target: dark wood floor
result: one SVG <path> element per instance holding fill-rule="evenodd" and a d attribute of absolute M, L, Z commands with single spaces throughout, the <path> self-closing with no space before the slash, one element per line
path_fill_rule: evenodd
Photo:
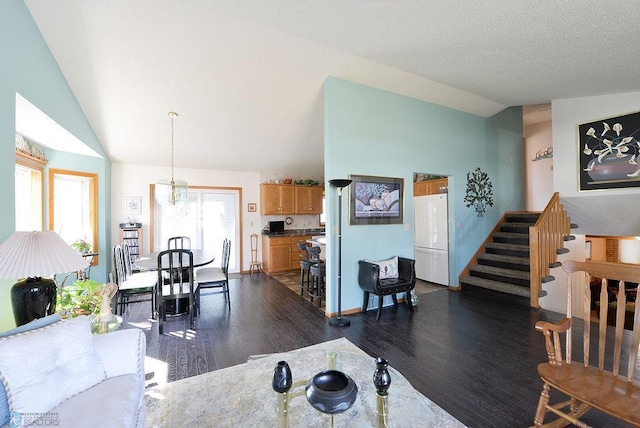
<path fill-rule="evenodd" d="M 531 425 L 542 384 L 536 373 L 536 365 L 547 360 L 542 335 L 534 331 L 535 322 L 541 319 L 555 321 L 561 318 L 560 314 L 530 308 L 520 299 L 488 300 L 486 296 L 460 292 L 440 291 L 420 296 L 420 301 L 413 314 L 404 306 L 384 308 L 381 321 L 375 321 L 375 311 L 349 316 L 351 327 L 343 329 L 329 326 L 323 315 L 311 304 L 265 274 L 238 276 L 230 281 L 232 304 L 229 313 L 222 295 L 202 296 L 202 312 L 193 331 L 188 328 L 183 316 L 166 322 L 164 335 L 158 336 L 157 324 L 150 324 L 148 303 L 132 305 L 125 317 L 125 327 L 143 327 L 147 338 L 147 356 L 167 362 L 169 382 L 246 362 L 250 355 L 287 351 L 344 336 L 372 356 L 383 356 L 411 382 L 414 387 L 466 425 L 472 427 L 521 427 Z M 593 410 L 585 418 L 586 422 L 596 427 L 626 426 Z"/>

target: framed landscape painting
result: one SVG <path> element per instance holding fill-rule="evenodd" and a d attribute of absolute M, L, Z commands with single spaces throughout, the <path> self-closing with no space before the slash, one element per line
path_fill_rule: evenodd
<path fill-rule="evenodd" d="M 580 167 L 579 176 L 579 191 L 635 187 L 640 187 L 640 168 L 638 164 L 638 155 L 640 151 L 640 143 L 638 139 L 640 131 L 640 112 L 603 119 L 578 125 L 580 145 L 579 150 Z"/>
<path fill-rule="evenodd" d="M 403 224 L 403 188 L 404 180 L 401 178 L 395 178 L 371 176 L 349 175 L 352 182 L 350 189 L 350 225 L 356 225 Z"/>

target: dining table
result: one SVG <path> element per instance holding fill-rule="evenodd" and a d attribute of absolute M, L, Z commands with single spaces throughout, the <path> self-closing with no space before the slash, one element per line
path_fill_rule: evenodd
<path fill-rule="evenodd" d="M 154 271 L 158 269 L 158 255 L 163 251 L 157 251 L 142 256 L 133 263 L 140 271 Z M 211 252 L 200 249 L 192 249 L 190 250 L 193 255 L 193 268 L 201 267 L 211 263 L 215 260 L 215 254 Z M 188 312 L 188 299 L 182 298 L 171 304 L 166 308 L 166 312 L 171 315 L 182 315 Z M 183 261 L 183 265 L 188 264 L 187 256 L 183 254 L 184 259 Z M 174 265 L 178 263 L 177 259 L 178 255 L 174 253 Z"/>
<path fill-rule="evenodd" d="M 142 271 L 152 271 L 157 270 L 157 262 L 158 256 L 162 251 L 150 253 L 142 256 L 134 262 L 135 266 Z M 194 268 L 203 266 L 213 262 L 215 259 L 215 254 L 211 252 L 200 249 L 192 249 L 191 251 L 193 255 L 193 264 Z"/>

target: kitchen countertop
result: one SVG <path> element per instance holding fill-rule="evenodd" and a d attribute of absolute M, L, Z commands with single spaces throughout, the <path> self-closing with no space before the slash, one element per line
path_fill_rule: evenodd
<path fill-rule="evenodd" d="M 319 235 L 324 235 L 326 229 L 322 228 L 314 228 L 310 229 L 296 229 L 286 230 L 282 233 L 275 234 L 271 235 L 263 230 L 262 235 L 264 236 L 274 237 L 293 236 L 303 236 L 310 235 L 314 236 Z"/>

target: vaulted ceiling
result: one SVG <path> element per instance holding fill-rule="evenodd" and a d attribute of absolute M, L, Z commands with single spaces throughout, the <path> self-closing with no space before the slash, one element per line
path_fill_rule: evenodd
<path fill-rule="evenodd" d="M 323 118 L 322 83 L 329 74 L 480 115 L 489 116 L 508 106 L 542 104 L 558 99 L 640 90 L 637 68 L 640 40 L 640 2 L 633 0 L 606 2 L 597 0 L 565 1 L 489 0 L 485 1 L 439 0 L 405 2 L 386 0 L 55 0 L 24 0 L 106 152 L 115 163 L 169 165 L 169 110 L 180 113 L 175 122 L 176 167 L 247 171 L 303 177 L 323 175 Z"/>

